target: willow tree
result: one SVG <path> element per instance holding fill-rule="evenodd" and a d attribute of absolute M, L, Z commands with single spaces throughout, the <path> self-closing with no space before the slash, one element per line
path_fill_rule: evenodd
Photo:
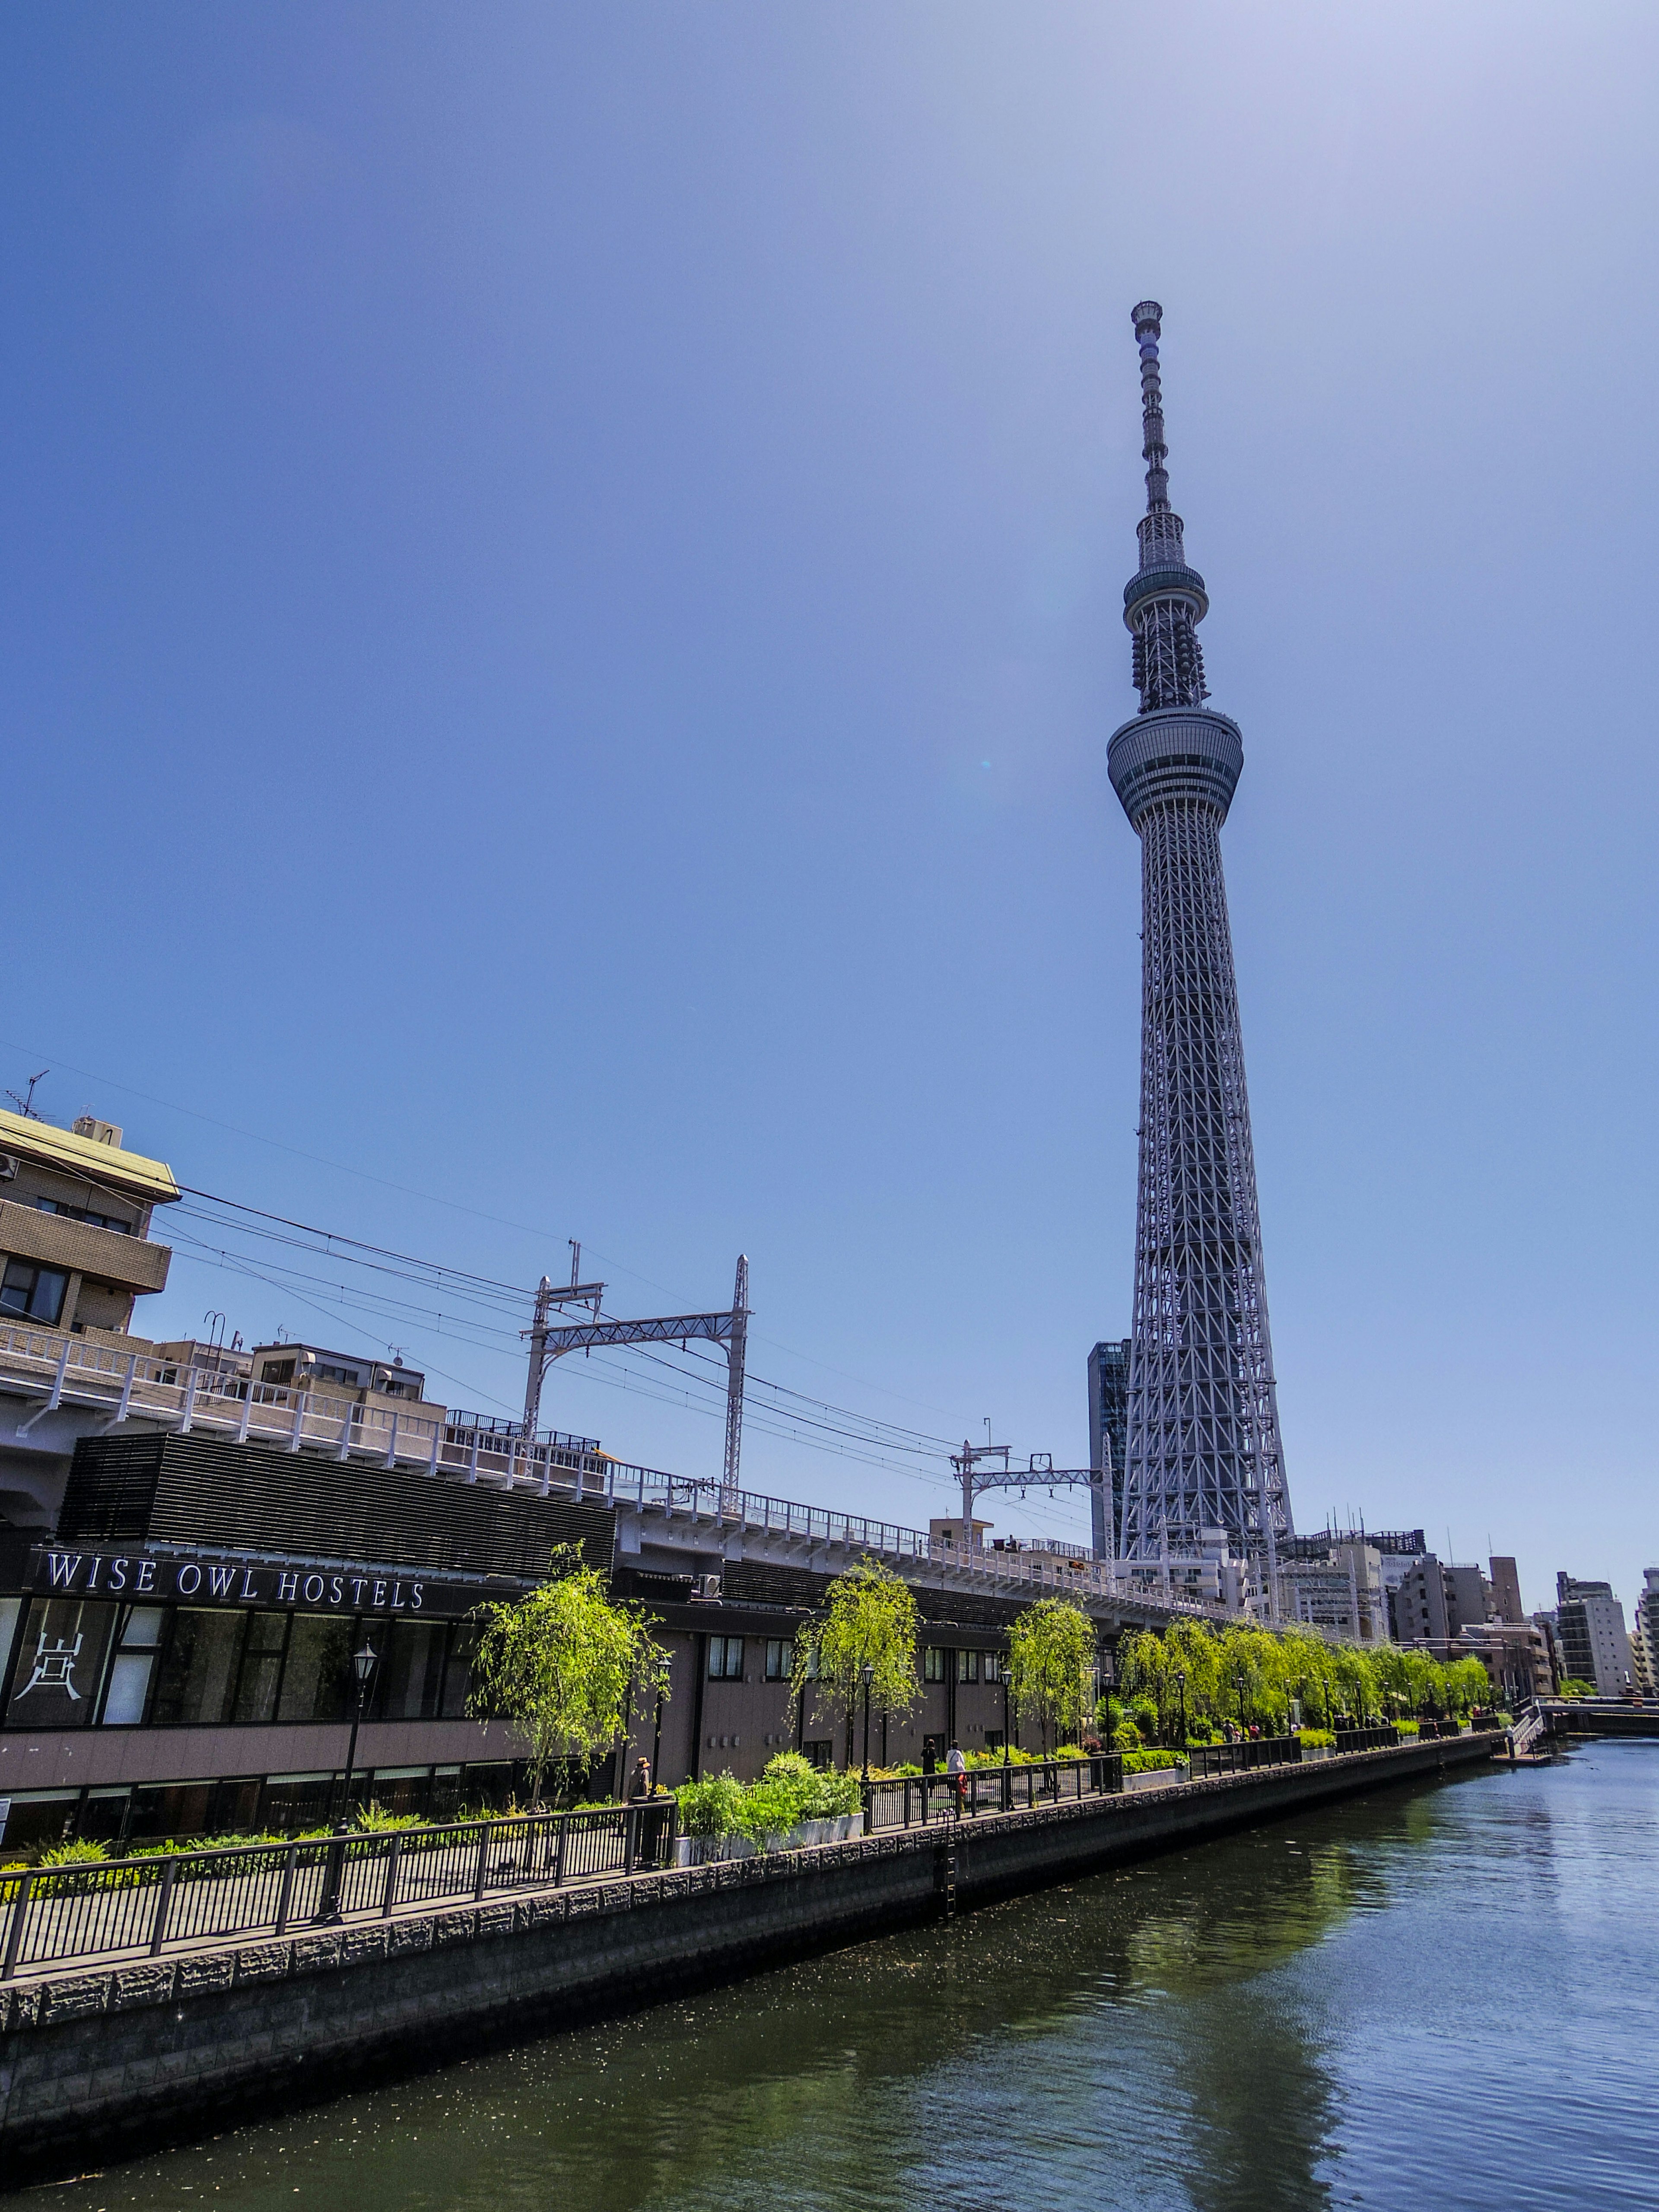
<path fill-rule="evenodd" d="M 872 1710 L 900 1718 L 912 1710 L 919 1692 L 917 1659 L 920 1620 L 911 1586 L 875 1559 L 866 1555 L 830 1583 L 822 1611 L 802 1624 L 794 1637 L 790 1695 L 792 1705 L 812 1686 L 842 1705 L 848 1719 L 850 1765 L 852 1720 L 866 1690 Z"/>
<path fill-rule="evenodd" d="M 533 1808 L 539 1808 L 544 1782 L 551 1772 L 558 1791 L 618 1741 L 633 1695 L 668 1696 L 669 1655 L 650 1633 L 653 1623 L 637 1604 L 611 1600 L 600 1572 L 586 1564 L 574 1546 L 555 1547 L 550 1560 L 550 1579 L 520 1600 L 487 1606 L 475 1616 L 480 1626 L 467 1707 L 475 1718 L 505 1718 L 521 1733 L 530 1748 L 528 1765 Z"/>
<path fill-rule="evenodd" d="M 1057 1596 L 1039 1600 L 1019 1613 L 1010 1630 L 1008 1660 L 1011 1695 L 1021 1712 L 1037 1720 L 1043 1753 L 1050 1749 L 1050 1729 L 1056 1747 L 1063 1735 L 1079 1734 L 1085 1718 L 1093 1712 L 1096 1698 L 1097 1641 L 1095 1626 L 1073 1601 Z"/>

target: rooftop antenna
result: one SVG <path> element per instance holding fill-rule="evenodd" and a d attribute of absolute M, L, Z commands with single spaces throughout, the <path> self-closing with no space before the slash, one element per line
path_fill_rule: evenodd
<path fill-rule="evenodd" d="M 32 1103 L 36 1086 L 51 1072 L 49 1068 L 45 1068 L 28 1078 L 27 1094 L 21 1095 L 8 1088 L 4 1095 L 11 1099 L 21 1117 L 45 1120 L 43 1116 L 33 1109 Z"/>

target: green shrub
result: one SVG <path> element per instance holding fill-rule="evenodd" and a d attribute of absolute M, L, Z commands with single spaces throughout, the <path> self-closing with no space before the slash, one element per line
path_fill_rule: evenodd
<path fill-rule="evenodd" d="M 763 1849 L 774 1839 L 787 1833 L 799 1824 L 800 1814 L 798 1794 L 788 1781 L 770 1782 L 763 1780 L 740 1790 L 733 1820 L 738 1832 Z"/>
<path fill-rule="evenodd" d="M 374 1801 L 368 1805 L 358 1811 L 354 1825 L 358 1830 L 380 1832 L 406 1830 L 427 1825 L 415 1814 L 392 1813 Z"/>
<path fill-rule="evenodd" d="M 854 1772 L 839 1773 L 830 1770 L 814 1771 L 814 1787 L 804 1811 L 805 1819 L 830 1819 L 842 1817 L 862 1811 L 863 1797 L 860 1776 Z"/>
<path fill-rule="evenodd" d="M 680 1832 L 689 1837 L 710 1840 L 721 1839 L 738 1832 L 738 1814 L 744 1796 L 743 1786 L 728 1772 L 683 1784 L 676 1791 Z"/>
<path fill-rule="evenodd" d="M 1321 1747 L 1334 1748 L 1335 1745 L 1334 1731 L 1306 1727 L 1300 1731 L 1300 1742 L 1305 1747 Z"/>
<path fill-rule="evenodd" d="M 1112 1747 L 1127 1754 L 1140 1750 L 1142 1740 L 1139 1730 L 1132 1721 L 1124 1721 L 1113 1731 Z"/>
<path fill-rule="evenodd" d="M 1186 1764 L 1182 1754 L 1170 1750 L 1148 1749 L 1126 1753 L 1123 1760 L 1125 1774 L 1177 1767 Z"/>
<path fill-rule="evenodd" d="M 103 1843 L 89 1839 L 78 1839 L 61 1843 L 42 1852 L 39 1863 L 42 1868 L 104 1863 L 109 1855 Z"/>

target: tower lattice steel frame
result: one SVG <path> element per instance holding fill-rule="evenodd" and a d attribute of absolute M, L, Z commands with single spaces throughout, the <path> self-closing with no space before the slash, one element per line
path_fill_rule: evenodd
<path fill-rule="evenodd" d="M 1293 1532 L 1279 1436 L 1237 996 L 1219 839 L 1244 758 L 1238 726 L 1203 703 L 1208 695 L 1195 628 L 1209 608 L 1203 579 L 1186 563 L 1182 520 L 1170 507 L 1159 368 L 1160 306 L 1146 301 L 1133 311 L 1141 364 L 1147 510 L 1139 526 L 1139 569 L 1123 593 L 1141 710 L 1110 738 L 1108 771 L 1143 850 L 1143 1032 L 1137 1231 L 1122 1551 L 1138 1560 L 1191 1547 L 1201 1529 L 1223 1529 L 1244 1554 L 1262 1559 L 1271 1602 L 1278 1540 Z"/>

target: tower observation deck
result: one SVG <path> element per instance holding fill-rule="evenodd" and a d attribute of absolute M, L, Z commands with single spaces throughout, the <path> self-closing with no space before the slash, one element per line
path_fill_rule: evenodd
<path fill-rule="evenodd" d="M 1293 1530 L 1281 1451 L 1237 996 L 1219 837 L 1244 760 L 1238 725 L 1204 703 L 1208 696 L 1196 627 L 1209 609 L 1204 579 L 1186 562 L 1182 519 L 1170 508 L 1159 368 L 1160 306 L 1146 301 L 1133 310 L 1140 356 L 1147 509 L 1139 526 L 1139 567 L 1123 594 L 1141 709 L 1109 742 L 1108 772 L 1143 850 L 1143 1024 L 1137 1227 L 1122 1530 L 1123 1555 L 1141 1560 L 1194 1544 L 1200 1528 L 1224 1530 L 1240 1549 L 1272 1567 L 1278 1542 Z"/>

